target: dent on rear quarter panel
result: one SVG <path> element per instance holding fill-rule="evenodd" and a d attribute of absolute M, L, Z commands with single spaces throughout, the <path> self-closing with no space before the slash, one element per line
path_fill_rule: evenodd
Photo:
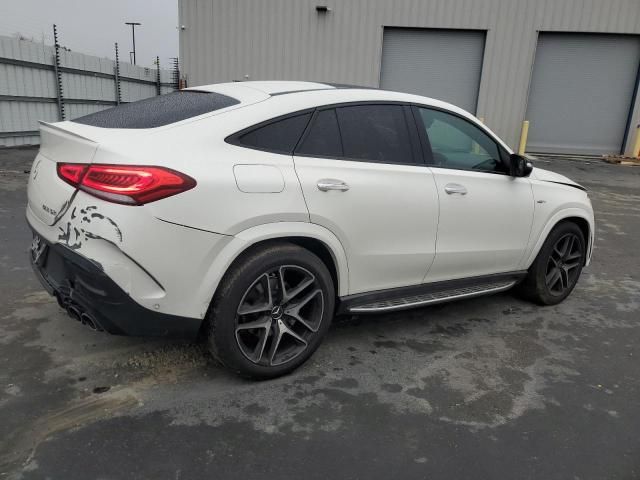
<path fill-rule="evenodd" d="M 98 211 L 98 206 L 94 205 L 89 205 L 82 208 L 76 206 L 72 207 L 67 220 L 57 227 L 59 232 L 58 239 L 59 242 L 74 250 L 82 247 L 83 243 L 93 239 L 102 239 L 118 245 L 122 244 L 123 236 L 122 231 L 114 219 Z"/>
<path fill-rule="evenodd" d="M 163 222 L 155 217 L 147 206 L 134 206 L 115 204 L 98 199 L 80 191 L 71 207 L 56 226 L 49 227 L 56 241 L 99 264 L 107 275 L 113 279 L 133 300 L 144 307 L 157 312 L 193 318 L 201 318 L 207 310 L 202 307 L 205 300 L 197 295 L 206 271 L 230 237 Z"/>

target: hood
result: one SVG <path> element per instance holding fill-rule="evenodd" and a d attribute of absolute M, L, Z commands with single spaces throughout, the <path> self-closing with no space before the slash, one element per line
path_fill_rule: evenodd
<path fill-rule="evenodd" d="M 540 181 L 555 183 L 570 186 L 581 189 L 586 191 L 586 188 L 563 175 L 547 170 L 535 167 L 532 172 L 530 177 Z"/>

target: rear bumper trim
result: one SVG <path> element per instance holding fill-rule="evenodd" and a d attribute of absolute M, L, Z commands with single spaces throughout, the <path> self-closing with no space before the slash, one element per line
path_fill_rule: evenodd
<path fill-rule="evenodd" d="M 48 244 L 47 258 L 41 266 L 31 261 L 33 270 L 47 292 L 55 296 L 61 304 L 72 304 L 91 317 L 100 329 L 116 335 L 167 337 L 196 339 L 203 319 L 177 316 L 153 311 L 138 304 L 105 273 L 100 265 L 88 259 L 60 244 Z"/>

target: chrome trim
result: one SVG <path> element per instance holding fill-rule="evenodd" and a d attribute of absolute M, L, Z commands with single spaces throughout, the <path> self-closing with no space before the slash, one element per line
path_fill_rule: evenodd
<path fill-rule="evenodd" d="M 448 292 L 439 292 L 444 294 L 449 293 L 449 295 L 439 296 L 436 294 L 426 294 L 418 296 L 401 298 L 393 301 L 395 303 L 391 304 L 392 301 L 374 302 L 367 305 L 357 306 L 349 308 L 349 313 L 365 313 L 394 311 L 412 308 L 420 306 L 435 304 L 454 300 L 479 296 L 492 293 L 496 293 L 507 290 L 515 285 L 518 281 L 512 281 L 498 285 L 494 284 L 488 288 L 464 293 L 456 293 L 470 288 L 453 290 Z M 413 298 L 415 301 L 405 301 Z M 396 303 L 404 301 L 404 303 Z"/>
<path fill-rule="evenodd" d="M 325 192 L 331 190 L 345 191 L 349 190 L 349 185 L 344 182 L 340 180 L 332 179 L 323 179 L 318 181 L 317 186 L 319 190 Z"/>
<path fill-rule="evenodd" d="M 450 183 L 445 186 L 444 189 L 447 194 L 456 194 L 465 195 L 468 193 L 466 188 L 462 185 L 455 183 Z"/>

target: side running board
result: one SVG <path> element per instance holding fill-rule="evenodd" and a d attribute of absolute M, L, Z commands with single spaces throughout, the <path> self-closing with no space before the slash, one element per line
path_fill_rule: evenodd
<path fill-rule="evenodd" d="M 516 272 L 506 275 L 496 275 L 456 281 L 442 282 L 411 287 L 350 296 L 341 299 L 341 313 L 365 314 L 370 313 L 380 313 L 400 310 L 429 305 L 501 292 L 509 289 L 516 285 L 526 274 L 526 272 Z"/>

